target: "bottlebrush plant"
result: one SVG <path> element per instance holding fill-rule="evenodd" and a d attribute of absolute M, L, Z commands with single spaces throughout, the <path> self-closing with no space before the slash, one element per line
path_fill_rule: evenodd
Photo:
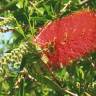
<path fill-rule="evenodd" d="M 96 12 L 89 10 L 82 10 L 78 12 L 76 12 L 74 13 L 62 18 L 56 20 L 43 27 L 40 31 L 38 36 L 36 38 L 37 43 L 41 46 L 44 51 L 44 53 L 49 59 L 49 64 L 59 67 L 65 65 L 67 65 L 73 61 L 78 59 L 83 56 L 87 55 L 87 54 L 96 50 L 96 17 Z"/>

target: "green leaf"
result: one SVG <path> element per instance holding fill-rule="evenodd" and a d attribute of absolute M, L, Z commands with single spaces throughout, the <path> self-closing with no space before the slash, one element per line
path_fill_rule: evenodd
<path fill-rule="evenodd" d="M 18 0 L 18 3 L 16 5 L 19 9 L 23 8 L 23 6 L 24 0 Z"/>
<path fill-rule="evenodd" d="M 51 79 L 50 79 L 47 77 L 42 75 L 38 75 L 34 77 L 40 82 L 48 86 L 48 87 L 53 89 L 60 94 L 60 96 L 64 95 L 64 91 L 63 90 L 56 82 Z"/>
<path fill-rule="evenodd" d="M 18 33 L 19 33 L 24 37 L 25 37 L 24 32 L 21 25 L 19 23 L 16 19 L 16 18 L 13 19 L 15 20 L 17 27 L 14 29 L 16 29 Z"/>

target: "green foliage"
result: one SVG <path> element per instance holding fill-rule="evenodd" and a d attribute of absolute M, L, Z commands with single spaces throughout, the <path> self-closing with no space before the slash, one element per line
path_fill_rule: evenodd
<path fill-rule="evenodd" d="M 34 43 L 33 39 L 38 33 L 39 28 L 40 28 L 49 22 L 58 18 L 60 18 L 69 14 L 75 11 L 83 9 L 89 9 L 95 10 L 96 8 L 96 0 L 1 0 L 0 3 L 0 35 L 2 34 L 6 34 L 11 32 L 11 37 L 9 40 L 5 38 L 0 38 L 0 45 L 4 47 L 0 47 L 0 96 L 96 96 L 96 52 L 91 53 L 87 56 L 83 57 L 76 61 L 74 61 L 72 65 L 59 69 L 55 70 L 51 70 L 47 68 L 43 61 L 41 59 L 41 52 L 42 50 L 35 44 Z"/>

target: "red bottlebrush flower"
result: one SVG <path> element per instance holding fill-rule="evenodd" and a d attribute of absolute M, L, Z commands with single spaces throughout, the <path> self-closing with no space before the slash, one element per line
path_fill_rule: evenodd
<path fill-rule="evenodd" d="M 81 57 L 82 56 L 84 56 L 90 52 L 96 50 L 96 13 L 92 11 L 81 11 L 70 15 L 54 21 L 47 25 L 48 26 L 43 27 L 39 34 L 36 38 L 37 43 L 43 48 L 47 48 L 49 50 L 45 50 L 44 52 L 47 56 L 51 65 L 61 66 L 59 65 L 61 64 L 66 65 L 70 63 L 70 61 L 75 60 Z"/>

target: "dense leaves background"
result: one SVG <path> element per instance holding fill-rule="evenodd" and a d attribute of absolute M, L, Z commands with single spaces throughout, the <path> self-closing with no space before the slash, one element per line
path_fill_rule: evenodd
<path fill-rule="evenodd" d="M 38 34 L 38 30 L 44 25 L 45 25 L 49 22 L 67 15 L 78 10 L 88 9 L 95 10 L 96 8 L 96 0 L 0 0 L 0 96 L 78 96 L 95 96 L 96 94 L 96 52 L 94 52 L 87 55 L 89 56 L 82 57 L 78 60 L 74 62 L 70 66 L 55 70 L 49 70 L 44 63 L 45 61 L 46 63 L 46 57 L 42 60 L 41 51 L 36 44 L 34 44 L 32 40 Z"/>

